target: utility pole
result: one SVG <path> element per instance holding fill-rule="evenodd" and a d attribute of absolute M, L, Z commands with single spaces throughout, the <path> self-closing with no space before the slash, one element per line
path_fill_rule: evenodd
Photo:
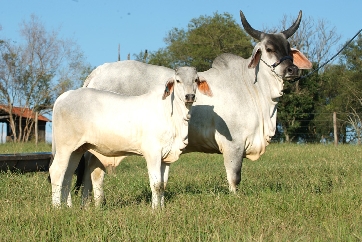
<path fill-rule="evenodd" d="M 118 61 L 120 61 L 120 44 L 118 44 Z"/>
<path fill-rule="evenodd" d="M 333 120 L 334 136 L 334 145 L 337 146 L 338 144 L 338 140 L 337 127 L 337 123 L 336 112 L 333 112 Z"/>
<path fill-rule="evenodd" d="M 146 48 L 143 59 L 144 64 L 145 63 L 146 63 L 148 55 L 148 52 Z"/>

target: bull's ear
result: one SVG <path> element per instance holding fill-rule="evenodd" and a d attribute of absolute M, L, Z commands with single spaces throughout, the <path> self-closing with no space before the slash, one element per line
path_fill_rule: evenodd
<path fill-rule="evenodd" d="M 197 85 L 198 89 L 200 92 L 201 93 L 210 97 L 214 96 L 213 95 L 213 94 L 206 79 L 204 77 L 200 76 L 199 75 L 199 80 L 197 81 Z"/>
<path fill-rule="evenodd" d="M 259 47 L 260 44 L 257 44 L 254 48 L 250 62 L 248 66 L 249 69 L 255 68 L 258 64 L 260 60 L 261 56 L 261 51 Z"/>
<path fill-rule="evenodd" d="M 165 89 L 162 97 L 162 100 L 166 99 L 166 97 L 170 95 L 173 91 L 175 81 L 174 78 L 169 78 L 165 85 Z"/>
<path fill-rule="evenodd" d="M 300 69 L 311 69 L 312 67 L 312 63 L 305 57 L 303 53 L 302 54 L 299 50 L 292 48 L 291 49 L 290 55 L 293 57 L 293 64 L 295 65 Z"/>

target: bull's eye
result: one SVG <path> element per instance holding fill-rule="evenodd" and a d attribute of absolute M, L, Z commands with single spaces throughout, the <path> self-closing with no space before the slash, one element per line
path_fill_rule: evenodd
<path fill-rule="evenodd" d="M 195 79 L 195 83 L 196 82 L 200 81 L 197 79 L 199 78 Z"/>
<path fill-rule="evenodd" d="M 274 52 L 273 49 L 269 48 L 267 48 L 266 51 L 270 53 L 270 52 Z"/>

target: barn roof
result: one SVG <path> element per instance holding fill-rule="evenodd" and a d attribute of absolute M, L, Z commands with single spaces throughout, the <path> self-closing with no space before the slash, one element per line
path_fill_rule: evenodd
<path fill-rule="evenodd" d="M 12 111 L 13 115 L 25 117 L 23 118 L 35 118 L 35 114 L 34 113 L 31 109 L 27 108 L 17 107 L 13 107 Z M 7 113 L 9 113 L 8 111 L 9 109 L 7 105 L 0 104 L 0 112 L 3 111 Z M 50 122 L 52 121 L 42 115 L 38 115 L 38 120 L 41 121 Z"/>

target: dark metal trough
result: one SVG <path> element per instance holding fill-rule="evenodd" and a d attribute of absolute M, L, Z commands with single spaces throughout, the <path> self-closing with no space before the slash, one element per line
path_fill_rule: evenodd
<path fill-rule="evenodd" d="M 49 169 L 50 162 L 52 158 L 52 152 L 39 152 L 37 153 L 26 153 L 4 154 L 0 154 L 0 171 L 8 171 L 29 172 L 44 171 L 48 171 Z"/>

